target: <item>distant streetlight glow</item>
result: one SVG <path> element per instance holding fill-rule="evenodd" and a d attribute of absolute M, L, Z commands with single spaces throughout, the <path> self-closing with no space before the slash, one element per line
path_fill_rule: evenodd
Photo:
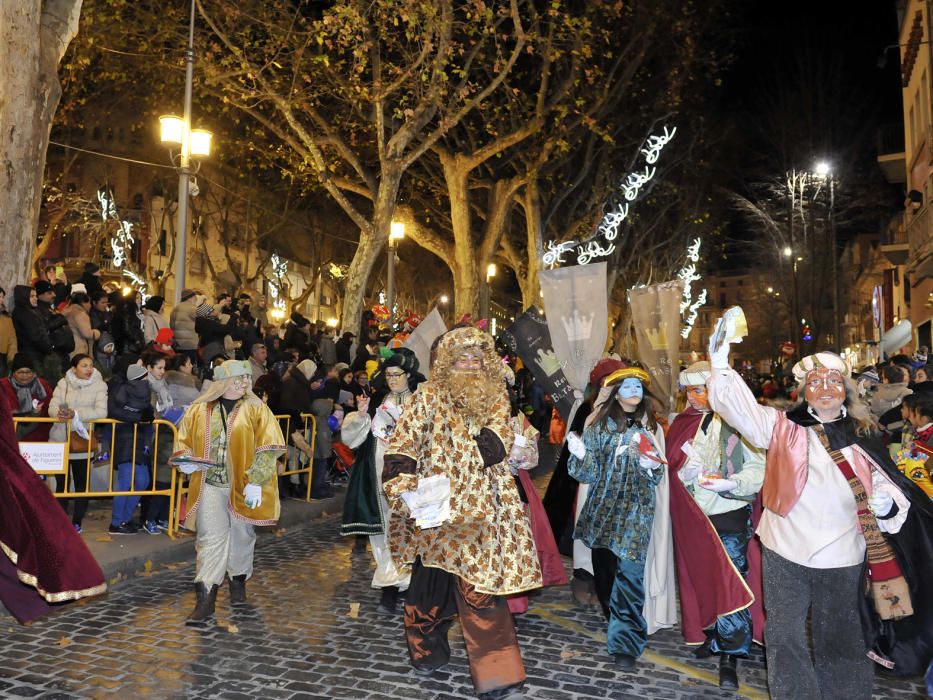
<path fill-rule="evenodd" d="M 405 232 L 405 224 L 402 222 L 392 221 L 390 225 L 390 231 L 389 240 L 391 241 L 400 240 L 404 238 Z"/>
<path fill-rule="evenodd" d="M 495 263 L 489 263 L 487 270 L 487 280 L 495 277 L 497 273 L 497 268 Z"/>
<path fill-rule="evenodd" d="M 792 249 L 788 246 L 783 249 L 783 255 L 786 257 L 791 257 L 793 253 Z"/>
<path fill-rule="evenodd" d="M 450 301 L 448 295 L 444 294 L 442 295 L 441 295 L 439 300 L 441 304 L 446 304 Z"/>
<path fill-rule="evenodd" d="M 816 164 L 815 169 L 816 174 L 821 177 L 826 177 L 830 173 L 831 169 L 830 165 L 826 161 L 821 161 Z"/>

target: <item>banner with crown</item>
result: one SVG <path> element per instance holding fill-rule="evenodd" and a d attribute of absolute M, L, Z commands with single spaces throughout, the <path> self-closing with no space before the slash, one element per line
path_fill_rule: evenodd
<path fill-rule="evenodd" d="M 675 403 L 679 370 L 679 344 L 682 319 L 680 312 L 684 283 L 681 279 L 649 286 L 637 287 L 629 290 L 628 295 L 637 342 L 638 360 L 644 364 L 652 377 L 653 387 L 652 394 L 664 403 L 664 413 L 670 413 Z"/>
<path fill-rule="evenodd" d="M 545 314 L 556 354 L 562 364 L 565 375 L 573 387 L 581 392 L 585 389 L 592 367 L 603 356 L 608 335 L 607 266 L 604 262 L 560 268 L 541 272 L 540 283 L 544 301 Z"/>
<path fill-rule="evenodd" d="M 511 350 L 520 357 L 525 366 L 530 370 L 536 381 L 550 398 L 558 412 L 564 420 L 568 421 L 574 402 L 573 388 L 564 374 L 561 364 L 554 351 L 547 322 L 536 307 L 530 307 L 527 311 L 518 317 L 513 324 L 500 336 L 508 345 Z"/>

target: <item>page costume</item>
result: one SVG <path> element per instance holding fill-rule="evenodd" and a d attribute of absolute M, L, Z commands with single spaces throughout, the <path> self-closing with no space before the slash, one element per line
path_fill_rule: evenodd
<path fill-rule="evenodd" d="M 391 512 L 387 539 L 396 561 L 413 565 L 405 610 L 405 630 L 412 663 L 417 672 L 428 673 L 448 663 L 450 652 L 446 634 L 456 612 L 460 615 L 474 687 L 481 696 L 519 686 L 526 679 L 513 623 L 503 596 L 541 587 L 541 574 L 528 521 L 512 475 L 505 459 L 513 444 L 504 369 L 495 353 L 492 336 L 469 326 L 448 332 L 440 341 L 431 380 L 421 385 L 401 416 L 389 440 L 384 461 L 383 481 Z M 483 359 L 483 378 L 500 389 L 484 420 L 470 420 L 458 409 L 447 385 L 458 352 L 465 349 L 478 353 Z M 450 479 L 449 520 L 434 528 L 418 529 L 400 495 L 417 489 L 419 479 L 440 474 Z"/>

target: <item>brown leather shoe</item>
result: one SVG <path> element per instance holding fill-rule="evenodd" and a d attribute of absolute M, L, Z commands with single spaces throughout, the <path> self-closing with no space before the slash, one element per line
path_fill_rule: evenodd
<path fill-rule="evenodd" d="M 246 574 L 230 577 L 229 582 L 229 587 L 230 601 L 231 605 L 245 604 L 247 602 L 246 593 Z"/>
<path fill-rule="evenodd" d="M 216 598 L 218 587 L 216 584 L 208 587 L 202 582 L 195 583 L 196 601 L 196 605 L 194 609 L 187 617 L 187 622 L 201 622 L 206 620 L 214 615 Z"/>

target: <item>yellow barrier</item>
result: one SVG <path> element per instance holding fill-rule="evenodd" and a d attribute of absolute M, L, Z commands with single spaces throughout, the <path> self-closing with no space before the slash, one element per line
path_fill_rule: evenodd
<path fill-rule="evenodd" d="M 52 441 L 38 443 L 20 441 L 21 450 L 29 451 L 33 445 L 62 446 L 53 448 L 50 454 L 62 456 L 62 466 L 61 470 L 47 469 L 37 469 L 38 474 L 64 476 L 65 480 L 63 491 L 54 493 L 55 497 L 60 499 L 83 498 L 105 498 L 117 496 L 164 496 L 169 498 L 169 521 L 168 536 L 174 539 L 177 533 L 178 515 L 176 505 L 176 469 L 169 467 L 170 481 L 168 487 L 158 488 L 156 478 L 158 467 L 160 428 L 168 429 L 172 434 L 171 444 L 174 452 L 177 445 L 177 429 L 171 422 L 160 419 L 147 423 L 126 424 L 120 421 L 105 418 L 87 422 L 89 433 L 93 435 L 95 426 L 110 426 L 109 463 L 108 489 L 104 491 L 92 491 L 90 487 L 93 470 L 94 450 L 89 450 L 86 459 L 86 478 L 83 490 L 68 491 L 71 481 L 71 460 L 70 456 L 71 420 L 55 418 L 14 417 L 14 428 L 19 424 L 50 423 L 65 423 L 66 435 L 64 442 Z M 140 427 L 153 430 L 152 442 L 147 460 L 152 475 L 149 489 L 136 489 L 136 467 L 131 469 L 129 490 L 114 490 L 114 478 L 113 459 L 116 443 L 117 428 L 131 426 L 133 430 L 131 463 L 135 464 Z"/>
<path fill-rule="evenodd" d="M 313 456 L 316 434 L 316 419 L 314 415 L 302 413 L 301 416 L 304 421 L 304 435 L 309 435 L 309 419 L 310 421 L 310 441 L 306 438 L 312 455 L 309 459 L 306 467 L 300 467 L 300 457 L 303 453 L 296 448 L 292 448 L 285 456 L 285 469 L 277 472 L 277 476 L 307 475 L 306 501 L 310 503 L 311 486 L 313 463 Z M 179 478 L 177 482 L 178 488 L 174 502 L 180 506 L 172 512 L 173 517 L 172 521 L 173 531 L 177 531 L 180 526 L 182 512 L 181 503 L 186 502 L 188 490 L 187 478 Z M 289 415 L 282 414 L 275 416 L 279 421 L 287 445 L 289 441 L 291 420 Z"/>

